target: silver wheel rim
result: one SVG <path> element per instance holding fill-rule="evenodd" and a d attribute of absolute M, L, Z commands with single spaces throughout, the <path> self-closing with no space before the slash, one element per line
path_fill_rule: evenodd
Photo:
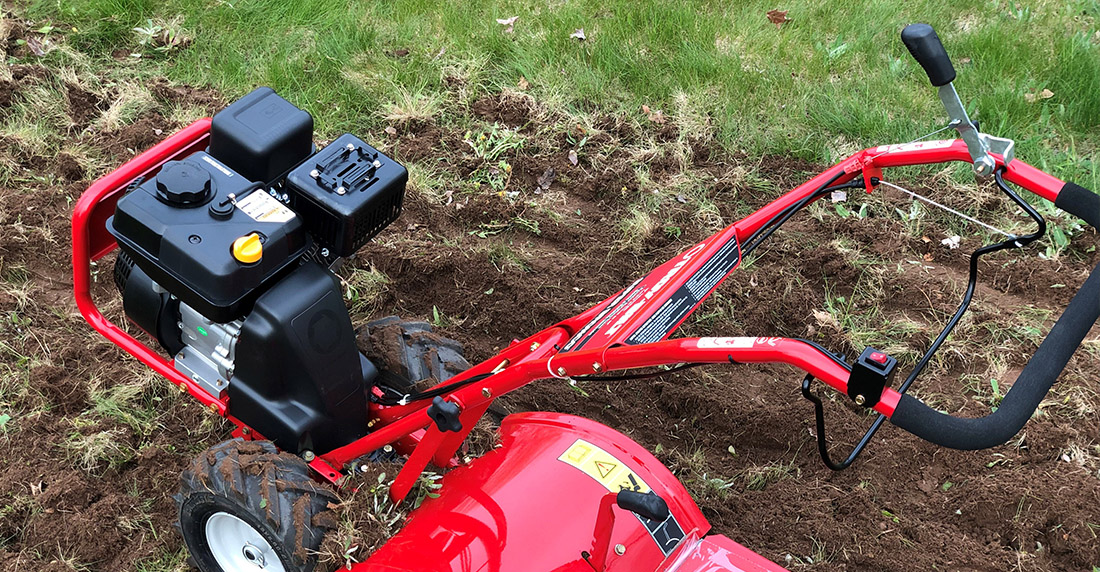
<path fill-rule="evenodd" d="M 217 512 L 209 517 L 205 525 L 207 543 L 215 560 L 224 571 L 235 571 L 262 570 L 266 572 L 286 572 L 284 566 L 272 547 L 262 535 L 247 523 L 234 515 L 224 512 Z"/>

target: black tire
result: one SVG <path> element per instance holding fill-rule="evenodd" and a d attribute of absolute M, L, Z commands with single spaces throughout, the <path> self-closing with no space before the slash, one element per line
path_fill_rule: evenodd
<path fill-rule="evenodd" d="M 198 456 L 182 474 L 180 493 L 175 498 L 179 511 L 178 526 L 195 566 L 203 572 L 236 572 L 220 566 L 207 534 L 209 520 L 216 516 L 215 523 L 233 523 L 232 516 L 245 523 L 267 543 L 267 548 L 259 541 L 241 544 L 243 555 L 251 561 L 256 554 L 266 561 L 274 554 L 287 572 L 311 572 L 316 564 L 317 552 L 326 531 L 333 529 L 337 523 L 335 515 L 328 509 L 329 503 L 339 502 L 333 492 L 312 480 L 308 466 L 299 457 L 281 452 L 270 442 L 235 439 L 218 444 Z M 226 549 L 229 542 L 223 536 L 213 541 L 223 559 L 234 551 Z M 265 569 L 256 565 L 256 572 Z"/>
<path fill-rule="evenodd" d="M 410 392 L 423 389 L 447 380 L 471 367 L 463 355 L 463 347 L 458 341 L 435 334 L 429 322 L 405 320 L 395 316 L 389 316 L 368 323 L 360 345 L 364 352 L 381 370 L 380 383 L 399 392 Z"/>

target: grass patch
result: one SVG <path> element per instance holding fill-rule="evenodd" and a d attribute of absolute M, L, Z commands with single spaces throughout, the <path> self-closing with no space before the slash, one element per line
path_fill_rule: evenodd
<path fill-rule="evenodd" d="M 1022 12 L 1009 4 L 965 0 L 948 6 L 928 0 L 907 3 L 903 8 L 883 0 L 860 0 L 839 9 L 802 0 L 785 5 L 792 20 L 778 29 L 764 15 L 775 6 L 761 1 L 697 6 L 654 1 L 552 4 L 523 0 L 506 4 L 484 0 L 454 4 L 409 0 L 361 5 L 342 0 L 312 0 L 287 4 L 276 0 L 244 0 L 207 5 L 175 0 L 81 0 L 64 3 L 38 2 L 29 9 L 37 24 L 48 24 L 78 49 L 104 60 L 120 49 L 140 55 L 133 65 L 193 85 L 212 84 L 233 98 L 266 83 L 315 114 L 322 134 L 412 120 L 450 121 L 448 111 L 484 94 L 520 87 L 546 104 L 574 114 L 599 110 L 643 119 L 641 105 L 670 118 L 684 135 L 716 138 L 725 148 L 823 161 L 860 146 L 907 141 L 944 124 L 944 115 L 923 74 L 897 38 L 905 23 L 924 20 L 936 26 L 959 70 L 957 85 L 966 103 L 988 132 L 1017 139 L 1019 156 L 1057 175 L 1097 187 L 1097 168 L 1091 156 L 1100 142 L 1100 48 L 1094 38 L 1099 29 L 1094 2 L 1041 3 Z M 495 20 L 519 16 L 510 32 Z M 570 35 L 580 27 L 586 32 L 583 42 Z"/>

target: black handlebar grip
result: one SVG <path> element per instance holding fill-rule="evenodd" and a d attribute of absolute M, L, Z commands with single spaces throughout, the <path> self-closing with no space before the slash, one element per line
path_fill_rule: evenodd
<path fill-rule="evenodd" d="M 1072 300 L 1004 398 L 996 411 L 982 418 L 961 418 L 938 412 L 910 395 L 903 395 L 891 419 L 893 424 L 932 443 L 955 449 L 966 450 L 983 449 L 1003 444 L 1016 435 L 1034 412 L 1057 378 L 1076 349 L 1100 316 L 1100 265 L 1098 265 Z"/>
<path fill-rule="evenodd" d="M 956 73 L 948 55 L 939 38 L 931 26 L 927 24 L 919 23 L 906 26 L 901 33 L 901 39 L 911 54 L 926 72 L 933 86 L 940 87 L 950 83 L 956 78 Z"/>
<path fill-rule="evenodd" d="M 1100 229 L 1100 196 L 1081 186 L 1067 181 L 1059 192 L 1055 200 L 1055 205 L 1064 211 L 1080 218 L 1089 224 L 1095 229 Z"/>

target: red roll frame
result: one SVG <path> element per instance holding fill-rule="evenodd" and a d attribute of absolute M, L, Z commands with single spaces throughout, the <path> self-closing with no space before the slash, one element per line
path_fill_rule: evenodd
<path fill-rule="evenodd" d="M 944 140 L 870 148 L 859 152 L 662 265 L 634 285 L 578 315 L 514 343 L 498 355 L 447 381 L 452 384 L 483 374 L 492 375 L 451 392 L 445 399 L 460 405 L 463 432 L 441 433 L 427 417 L 427 401 L 391 406 L 372 405 L 372 432 L 363 438 L 315 458 L 311 464 L 321 478 L 339 484 L 342 468 L 353 460 L 392 443 L 411 455 L 390 491 L 395 500 L 401 500 L 430 461 L 440 466 L 452 465 L 455 452 L 479 418 L 495 398 L 538 379 L 598 374 L 619 370 L 685 363 L 783 363 L 801 369 L 843 394 L 847 389 L 848 370 L 816 346 L 802 341 L 783 338 L 666 338 L 723 281 L 739 262 L 739 245 L 782 211 L 812 195 L 831 179 L 837 185 L 862 176 L 871 192 L 870 177 L 881 177 L 881 168 L 948 162 L 970 162 L 970 155 L 963 140 Z M 137 178 L 152 176 L 166 162 L 206 147 L 211 120 L 202 118 L 95 182 L 79 199 L 73 213 L 73 266 L 74 292 L 81 314 L 94 329 L 238 427 L 234 435 L 255 438 L 261 437 L 229 413 L 228 399 L 215 399 L 173 367 L 172 362 L 104 317 L 91 297 L 92 265 L 118 246 L 105 227 L 126 187 Z M 1053 203 L 1064 182 L 1016 159 L 1005 167 L 1004 178 Z M 630 333 L 637 335 L 656 320 L 661 321 L 660 339 L 645 343 L 628 343 Z M 887 387 L 874 409 L 890 417 L 901 396 Z M 680 312 L 670 317 L 660 314 L 684 299 Z M 1004 166 L 1002 157 L 994 155 L 998 168 Z M 573 341 L 587 335 L 591 341 Z"/>

